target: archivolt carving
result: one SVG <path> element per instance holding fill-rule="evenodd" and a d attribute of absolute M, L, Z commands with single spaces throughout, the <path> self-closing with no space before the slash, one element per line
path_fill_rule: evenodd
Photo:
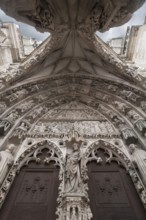
<path fill-rule="evenodd" d="M 22 116 L 26 113 L 38 103 L 42 103 L 50 97 L 54 97 L 55 98 L 58 94 L 62 94 L 63 90 L 62 92 L 63 87 L 56 87 L 59 88 L 58 89 L 54 91 L 54 86 L 52 89 L 52 85 L 57 86 L 57 81 L 51 80 L 53 82 L 47 83 L 42 83 L 35 85 L 26 85 L 27 88 L 15 88 L 16 92 L 10 91 L 6 93 L 3 93 L 2 98 L 2 105 L 0 106 L 0 110 L 1 112 L 5 110 L 3 107 L 4 105 L 7 106 L 7 112 L 6 112 L 1 116 L 4 118 L 10 117 L 11 113 L 19 114 L 18 115 L 18 119 L 20 115 Z M 135 104 L 137 109 L 137 106 L 141 107 L 143 111 L 145 111 L 144 102 L 145 98 L 145 94 L 140 94 L 140 90 L 139 92 L 134 92 L 127 89 L 123 87 L 123 89 L 117 90 L 115 92 L 116 86 L 113 85 L 108 86 L 108 85 L 108 83 L 104 83 L 100 84 L 100 83 L 96 81 L 90 88 L 87 95 L 89 94 L 91 96 L 102 101 L 107 103 L 111 103 L 111 101 L 115 100 L 115 102 L 120 102 L 119 97 L 122 98 L 121 102 L 125 103 L 125 99 L 127 100 L 126 102 L 131 105 Z M 105 93 L 102 92 L 104 86 L 107 87 L 107 85 L 109 91 Z M 78 92 L 82 93 L 79 88 L 81 87 L 80 84 L 81 84 L 85 81 L 81 82 L 77 85 L 78 89 Z M 119 103 L 114 103 L 117 107 L 117 109 L 122 108 L 121 105 L 119 107 Z M 46 89 L 46 91 L 44 91 L 38 95 L 38 90 L 41 91 L 42 89 Z M 66 92 L 70 93 L 70 89 L 68 88 Z M 12 106 L 13 104 L 13 109 L 9 109 L 8 107 Z M 72 83 L 70 78 L 67 83 Z M 31 98 L 26 99 L 30 94 Z M 51 89 L 47 90 L 47 89 L 51 85 Z M 61 83 L 66 82 L 64 79 Z M 20 102 L 21 98 L 22 99 L 24 100 Z M 126 106 L 123 108 L 125 108 L 127 112 Z M 42 97 L 40 96 L 44 96 L 44 98 Z M 127 106 L 127 108 L 129 107 L 131 106 Z M 33 95 L 36 94 L 37 92 L 37 95 Z"/>
<path fill-rule="evenodd" d="M 63 179 L 63 164 L 64 162 L 62 153 L 56 145 L 49 141 L 45 140 L 44 141 L 36 143 L 22 153 L 17 160 L 13 165 L 10 170 L 0 190 L 0 206 L 2 206 L 7 194 L 8 193 L 13 182 L 17 173 L 19 173 L 19 172 L 22 167 L 22 166 L 26 166 L 28 165 L 30 161 L 36 161 L 36 163 L 42 163 L 48 164 L 52 161 L 55 162 L 54 166 L 59 166 L 60 168 L 59 180 L 61 181 L 61 184 L 64 184 L 62 183 Z M 47 149 L 47 154 L 48 156 L 42 162 L 41 159 L 39 157 L 40 154 L 42 154 L 43 149 Z M 61 190 L 62 188 L 60 185 L 59 189 Z"/>
<path fill-rule="evenodd" d="M 11 107 L 11 111 L 8 110 L 3 116 L 4 121 L 5 120 L 9 120 L 12 122 L 11 123 L 8 130 L 11 129 L 10 134 L 11 132 L 10 137 L 13 136 L 14 125 L 19 122 L 17 129 L 15 125 L 15 132 L 14 130 L 15 135 L 18 135 L 19 139 L 23 139 L 23 135 L 24 136 L 28 134 L 28 130 L 24 128 L 23 130 L 20 121 L 19 123 L 20 117 L 23 117 L 22 121 L 24 121 L 28 124 L 32 124 L 39 120 L 43 115 L 44 114 L 55 107 L 59 105 L 62 105 L 71 101 L 70 99 L 75 99 L 79 102 L 91 107 L 97 110 L 108 119 L 109 117 L 109 119 L 113 125 L 121 131 L 122 130 L 128 127 L 132 129 L 131 122 L 134 126 L 135 118 L 144 118 L 144 114 L 143 114 L 134 106 L 130 104 L 126 106 L 127 102 L 128 101 L 121 100 L 124 102 L 119 102 L 117 98 L 112 96 L 111 97 L 112 100 L 116 100 L 111 103 L 110 99 L 108 100 L 102 100 L 102 101 L 97 98 L 99 98 L 98 96 L 94 98 L 94 97 L 98 93 L 94 94 L 94 89 L 92 92 L 89 96 L 81 94 L 73 94 L 58 96 L 55 95 L 53 98 L 49 99 L 50 95 L 52 95 L 52 94 L 49 89 L 48 93 L 49 92 L 50 92 L 49 96 L 46 96 L 46 92 L 45 90 L 45 95 L 44 97 L 42 92 L 38 97 L 33 97 L 32 100 L 27 100 L 26 106 L 22 105 L 19 106 L 19 102 L 13 109 Z M 5 123 L 1 123 L 1 127 L 5 127 Z M 31 109 L 26 107 L 30 104 L 31 105 Z M 116 107 L 117 110 L 115 110 L 115 105 Z M 103 94 L 100 91 L 101 95 Z M 39 102 L 39 105 L 36 104 Z M 36 136 L 36 134 L 32 135 Z M 8 135 L 7 138 L 9 138 Z M 124 119 L 126 118 L 127 120 Z M 42 136 L 45 137 L 47 136 Z"/>
<path fill-rule="evenodd" d="M 44 91 L 38 95 L 38 90 L 41 90 L 43 86 L 43 88 L 49 87 L 49 84 L 43 84 L 39 85 L 40 84 L 36 85 L 34 89 L 33 90 L 33 85 L 31 88 L 34 92 L 30 92 L 30 89 L 27 90 L 25 89 L 20 90 L 20 93 L 16 92 L 20 94 L 20 98 L 18 95 L 17 100 L 10 96 L 14 96 L 14 94 L 10 95 L 9 93 L 5 94 L 3 94 L 3 97 L 7 97 L 7 99 L 3 100 L 3 105 L 4 105 L 6 101 L 8 104 L 7 106 L 9 107 L 17 103 L 17 105 L 13 107 L 22 115 L 30 109 L 30 105 L 32 107 L 37 104 L 35 103 L 40 103 L 53 96 L 54 97 L 61 94 L 63 92 L 64 94 L 64 91 L 62 91 L 63 87 L 58 87 L 58 91 L 54 91 L 54 87 L 48 90 Z M 92 88 L 90 88 L 89 94 L 97 99 L 108 102 L 115 99 L 116 104 L 117 108 L 121 108 L 121 106 L 119 102 L 119 97 L 122 98 L 121 102 L 125 103 L 125 99 L 127 99 L 127 103 L 131 103 L 135 105 L 140 107 L 140 100 L 141 102 L 141 108 L 144 109 L 144 101 L 145 97 L 143 93 L 143 95 L 136 95 L 132 92 L 127 90 L 122 90 L 116 91 L 116 93 L 111 89 L 113 89 L 112 84 L 109 90 L 109 92 L 103 93 L 102 89 L 103 91 L 104 84 L 100 86 L 98 83 L 99 90 L 95 89 L 95 86 L 92 86 Z M 27 91 L 26 96 L 31 95 L 31 98 L 27 99 L 27 100 L 21 97 L 21 95 L 21 93 L 25 90 Z M 1 106 L 1 111 L 4 111 L 3 106 Z M 79 84 L 78 92 L 83 93 L 79 90 L 80 86 L 80 85 Z M 21 98 L 25 101 L 23 101 L 19 102 Z M 35 94 L 37 93 L 37 95 L 32 96 L 35 92 Z M 118 100 L 115 95 L 115 93 L 118 97 Z M 128 108 L 129 106 L 125 107 L 123 108 Z M 68 92 L 70 91 L 68 87 Z M 7 115 L 5 113 L 3 116 Z M 42 97 L 40 96 L 44 96 L 44 98 Z M 107 84 L 104 85 L 107 86 Z M 65 86 L 64 89 L 66 89 Z"/>
<path fill-rule="evenodd" d="M 102 163 L 102 157 L 101 159 L 98 155 L 98 151 L 99 149 L 103 149 L 108 157 L 106 157 L 106 163 L 110 163 L 111 161 L 115 161 L 120 165 L 124 166 L 127 171 L 131 177 L 131 178 L 140 197 L 145 207 L 146 207 L 146 190 L 132 162 L 121 150 L 112 144 L 104 141 L 103 140 L 99 140 L 91 145 L 90 146 L 87 150 L 84 155 L 85 161 L 84 159 L 82 167 L 84 167 L 83 171 L 84 169 L 85 176 L 87 176 L 86 164 L 91 161 L 97 161 L 97 163 Z"/>
<path fill-rule="evenodd" d="M 37 80 L 34 82 L 26 83 L 20 86 L 10 89 L 5 92 L 2 93 L 1 98 L 2 102 L 7 102 L 9 106 L 23 99 L 29 96 L 45 90 L 46 89 L 51 88 L 51 90 L 57 87 L 58 89 L 58 85 L 62 86 L 68 84 L 72 85 L 76 84 L 78 88 L 81 88 L 77 85 L 82 85 L 86 86 L 86 88 L 90 86 L 88 85 L 92 85 L 92 90 L 97 90 L 98 89 L 102 90 L 102 94 L 103 92 L 103 88 L 105 88 L 106 87 L 111 94 L 116 95 L 126 98 L 129 102 L 131 101 L 137 103 L 135 104 L 139 103 L 137 102 L 139 98 L 143 99 L 142 105 L 143 105 L 145 98 L 145 94 L 144 92 L 126 85 L 119 83 L 113 83 L 112 81 L 103 79 L 97 79 L 90 76 L 87 79 L 80 76 L 73 78 L 72 77 L 68 78 L 65 76 L 63 76 L 63 80 L 61 75 L 59 79 L 49 78 L 44 79 L 46 80 Z M 88 82 L 90 79 L 90 84 Z M 92 92 L 95 93 L 94 91 Z"/>
<path fill-rule="evenodd" d="M 23 136 L 28 135 L 28 130 L 22 127 L 20 121 L 20 117 L 28 123 L 32 124 L 36 122 L 44 114 L 58 105 L 61 105 L 65 103 L 70 102 L 70 99 L 79 100 L 79 102 L 83 103 L 87 106 L 91 106 L 93 108 L 97 110 L 108 119 L 108 117 L 112 124 L 120 130 L 120 131 L 128 127 L 133 129 L 131 123 L 134 125 L 136 119 L 145 119 L 145 114 L 141 111 L 145 109 L 144 104 L 145 94 L 137 90 L 129 89 L 124 87 L 123 91 L 120 89 L 118 92 L 116 85 L 110 85 L 106 82 L 102 83 L 97 81 L 92 82 L 92 80 L 82 79 L 78 78 L 74 79 L 76 83 L 78 79 L 79 87 L 80 89 L 80 85 L 86 82 L 90 87 L 89 96 L 81 93 L 68 93 L 58 96 L 60 91 L 58 86 L 58 90 L 54 91 L 54 86 L 62 84 L 68 80 L 68 82 L 73 83 L 73 80 L 73 79 L 68 79 L 64 79 L 52 80 L 53 89 L 46 90 L 50 84 L 49 82 L 45 83 L 42 80 L 39 85 L 33 84 L 31 88 L 31 84 L 23 86 L 19 92 L 18 88 L 14 88 L 14 93 L 12 94 L 13 91 L 8 91 L 4 96 L 9 98 L 8 104 L 9 108 L 7 110 L 2 116 L 2 121 L 0 122 L 1 130 L 7 130 L 0 135 L 4 136 L 11 129 L 10 134 L 9 132 L 10 137 L 6 136 L 7 139 L 11 137 L 13 130 L 19 138 L 18 142 L 23 140 Z M 102 92 L 104 86 L 108 86 L 108 92 Z M 38 90 L 43 88 L 45 88 L 45 91 L 38 94 Z M 144 127 L 140 132 L 145 133 L 145 124 Z M 25 97 L 29 95 L 33 95 L 27 99 L 23 99 Z M 141 109 L 136 108 L 142 104 Z M 18 127 L 12 126 L 17 124 Z M 94 89 L 98 84 L 98 88 Z M 123 100 L 127 97 L 127 101 Z M 25 100 L 20 102 L 21 99 Z M 37 96 L 33 94 L 37 93 Z M 13 104 L 13 107 L 9 107 Z M 65 87 L 61 87 L 61 89 Z M 116 93 L 116 95 L 112 93 Z"/>

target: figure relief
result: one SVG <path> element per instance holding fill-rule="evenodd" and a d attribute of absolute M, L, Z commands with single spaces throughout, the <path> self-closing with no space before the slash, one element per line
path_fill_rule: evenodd
<path fill-rule="evenodd" d="M 1 120 L 0 123 L 0 136 L 2 136 L 6 135 L 11 128 L 11 126 L 12 126 L 10 122 L 6 120 Z"/>
<path fill-rule="evenodd" d="M 142 119 L 138 119 L 140 120 L 136 121 L 135 125 L 137 129 L 141 132 L 143 136 L 146 136 L 146 120 Z"/>
<path fill-rule="evenodd" d="M 118 101 L 114 101 L 113 103 L 119 111 L 125 114 L 128 109 L 129 109 L 131 108 L 124 103 Z"/>
<path fill-rule="evenodd" d="M 146 112 L 146 102 L 144 101 L 143 100 L 140 104 L 141 107 L 144 112 Z"/>
<path fill-rule="evenodd" d="M 71 214 L 71 220 L 78 220 L 78 216 L 77 212 L 76 207 L 73 206 Z"/>
<path fill-rule="evenodd" d="M 133 144 L 134 142 L 134 144 L 137 143 L 138 139 L 133 129 L 131 128 L 127 128 L 129 127 L 122 129 L 121 132 L 122 136 L 125 141 L 127 145 Z"/>
<path fill-rule="evenodd" d="M 1 114 L 6 110 L 7 106 L 4 102 L 0 102 L 0 114 Z"/>
<path fill-rule="evenodd" d="M 10 139 L 13 143 L 18 144 L 18 143 L 23 141 L 25 138 L 30 127 L 31 127 L 30 123 L 26 120 L 23 120 L 19 125 L 14 131 L 11 137 L 10 138 Z"/>
<path fill-rule="evenodd" d="M 13 154 L 15 149 L 15 147 L 12 143 L 7 149 L 0 152 L 0 186 L 3 182 L 3 181 L 5 178 L 9 170 L 9 167 L 13 164 L 14 160 Z"/>
<path fill-rule="evenodd" d="M 15 122 L 19 117 L 19 116 L 18 112 L 14 109 L 5 117 L 5 120 L 9 121 L 11 124 L 14 124 Z"/>
<path fill-rule="evenodd" d="M 143 182 L 146 187 L 146 151 L 138 147 L 138 145 L 132 144 L 130 144 L 129 147 L 130 152 L 132 156 L 133 160 L 137 166 L 142 177 Z"/>
<path fill-rule="evenodd" d="M 128 117 L 133 121 L 139 120 L 141 117 L 135 110 L 130 110 L 127 114 Z"/>

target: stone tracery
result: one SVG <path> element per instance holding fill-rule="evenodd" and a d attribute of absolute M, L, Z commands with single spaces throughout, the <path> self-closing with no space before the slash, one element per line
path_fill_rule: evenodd
<path fill-rule="evenodd" d="M 41 141 L 39 141 L 34 144 L 29 148 L 27 149 L 19 156 L 17 160 L 11 159 L 11 167 L 9 171 L 7 170 L 8 175 L 6 179 L 3 183 L 1 187 L 0 194 L 0 205 L 1 207 L 9 190 L 13 182 L 15 177 L 20 170 L 23 166 L 27 166 L 29 162 L 33 161 L 37 161 L 35 162 L 38 163 L 42 162 L 39 156 L 45 148 L 46 149 L 48 150 L 47 155 L 48 153 L 48 157 L 44 158 L 44 161 L 42 161 L 46 164 L 48 164 L 52 161 L 56 162 L 55 163 L 55 166 L 59 166 L 60 168 L 60 180 L 62 180 L 63 158 L 62 152 L 59 149 L 59 148 L 49 141 L 45 140 Z M 2 171 L 5 172 L 5 167 L 3 168 L 2 166 Z M 9 161 L 10 161 L 10 156 L 8 157 Z"/>
<path fill-rule="evenodd" d="M 120 164 L 124 165 L 131 177 L 144 205 L 146 204 L 146 200 L 145 183 L 136 170 L 136 164 L 132 161 L 138 157 L 137 166 L 141 167 L 145 169 L 145 163 L 136 155 L 137 149 L 131 155 L 131 145 L 137 144 L 139 151 L 146 151 L 146 147 L 145 143 L 146 139 L 146 104 L 145 79 L 139 75 L 136 69 L 128 66 L 115 55 L 101 40 L 93 35 L 96 30 L 104 31 L 114 26 L 120 25 L 129 19 L 132 12 L 138 8 L 145 1 L 124 1 L 124 5 L 119 1 L 92 1 L 84 0 L 84 8 L 82 10 L 83 1 L 74 1 L 73 5 L 71 1 L 31 1 L 29 8 L 24 1 L 17 0 L 17 8 L 14 2 L 8 1 L 12 8 L 3 0 L 0 4 L 4 9 L 8 9 L 7 13 L 12 14 L 19 19 L 32 24 L 43 31 L 47 29 L 53 34 L 29 57 L 21 63 L 13 67 L 9 66 L 8 69 L 1 70 L 0 79 L 2 83 L 0 90 L 0 111 L 1 115 L 0 122 L 0 136 L 1 150 L 0 162 L 7 157 L 15 164 L 10 168 L 7 163 L 5 166 L 0 195 L 0 201 L 3 203 L 18 170 L 25 164 L 32 160 L 40 162 L 38 155 L 42 149 L 47 148 L 49 153 L 47 158 L 45 158 L 44 163 L 49 164 L 51 160 L 55 161 L 56 165 L 60 165 L 60 182 L 58 201 L 59 203 L 57 211 L 58 215 L 58 220 L 88 220 L 92 218 L 92 214 L 89 205 L 88 197 L 87 174 L 86 163 L 95 159 L 98 164 L 102 164 L 102 158 L 98 157 L 98 149 L 101 148 L 108 154 L 107 162 L 109 163 L 114 159 Z M 11 144 L 15 144 L 15 150 L 12 155 L 3 156 L 2 154 L 10 153 L 8 149 Z M 81 142 L 78 149 L 72 149 L 73 143 L 77 139 Z M 68 2 L 68 15 L 65 2 Z M 64 8 L 59 4 L 64 3 Z M 68 149 L 69 153 L 67 158 Z"/>

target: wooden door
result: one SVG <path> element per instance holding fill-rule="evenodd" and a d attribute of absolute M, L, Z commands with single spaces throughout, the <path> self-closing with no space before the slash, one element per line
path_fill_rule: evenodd
<path fill-rule="evenodd" d="M 99 153 L 102 158 L 104 162 L 100 165 L 95 162 L 88 163 L 89 186 L 89 190 L 90 204 L 93 215 L 93 220 L 146 220 L 146 212 L 137 193 L 132 181 L 130 177 L 126 172 L 124 168 L 119 167 L 117 163 L 113 162 L 110 164 L 106 164 L 102 152 Z"/>
<path fill-rule="evenodd" d="M 52 220 L 56 220 L 56 215 L 55 215 L 57 204 L 58 190 L 59 182 L 58 178 L 59 170 L 55 168 L 53 164 L 47 165 L 42 164 L 30 163 L 28 167 L 22 168 L 19 175 L 16 178 L 13 184 L 5 202 L 0 212 L 0 220 Z"/>

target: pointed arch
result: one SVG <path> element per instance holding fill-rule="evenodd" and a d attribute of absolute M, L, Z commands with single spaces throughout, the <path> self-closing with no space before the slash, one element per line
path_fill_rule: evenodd
<path fill-rule="evenodd" d="M 113 144 L 112 144 L 107 141 L 101 140 L 99 140 L 95 142 L 88 147 L 83 157 L 84 159 L 82 163 L 83 163 L 83 167 L 87 166 L 87 164 L 93 161 L 102 166 L 103 159 L 99 156 L 98 151 L 102 149 L 105 155 L 104 162 L 105 164 L 109 164 L 113 162 L 115 162 L 120 166 L 124 167 L 130 176 L 134 186 L 145 208 L 146 208 L 146 190 L 136 170 L 134 165 L 129 156 L 128 156 L 118 147 Z M 85 168 L 83 170 L 84 173 L 85 169 Z"/>
<path fill-rule="evenodd" d="M 36 143 L 32 144 L 32 146 L 27 148 L 24 152 L 22 152 L 18 158 L 14 163 L 11 168 L 5 180 L 2 185 L 1 189 L 0 190 L 0 207 L 2 206 L 11 187 L 13 182 L 15 179 L 17 174 L 19 174 L 19 173 L 22 168 L 23 167 L 27 167 L 31 162 L 35 162 L 36 164 L 40 164 L 40 163 L 48 165 L 52 162 L 54 167 L 59 167 L 60 169 L 59 176 L 59 180 L 62 181 L 63 175 L 62 177 L 62 172 L 64 161 L 63 155 L 60 149 L 52 142 L 48 140 L 42 140 L 44 141 L 39 141 Z M 46 156 L 43 158 L 41 158 L 41 154 L 42 155 L 44 150 L 46 150 Z"/>

